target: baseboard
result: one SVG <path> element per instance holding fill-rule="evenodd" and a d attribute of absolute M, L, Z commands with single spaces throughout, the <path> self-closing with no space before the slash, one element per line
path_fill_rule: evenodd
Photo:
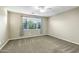
<path fill-rule="evenodd" d="M 0 51 L 9 41 L 8 39 L 0 48 Z"/>
<path fill-rule="evenodd" d="M 11 40 L 22 39 L 27 38 L 36 37 L 40 36 L 44 36 L 46 34 L 42 34 L 42 35 L 31 36 L 25 37 L 20 37 L 8 39 Z"/>
<path fill-rule="evenodd" d="M 79 45 L 79 43 L 70 41 L 70 40 L 64 38 L 56 37 L 58 36 L 48 34 L 48 36 L 54 37 L 65 41 L 75 44 Z"/>

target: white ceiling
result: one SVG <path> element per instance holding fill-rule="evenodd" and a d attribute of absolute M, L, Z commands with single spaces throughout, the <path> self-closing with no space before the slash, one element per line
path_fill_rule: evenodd
<path fill-rule="evenodd" d="M 51 6 L 52 8 L 47 9 L 46 12 L 40 12 L 40 11 L 35 9 L 34 6 L 7 6 L 6 8 L 10 11 L 21 13 L 33 15 L 44 16 L 48 17 L 51 16 L 64 12 L 72 9 L 77 8 L 77 6 Z"/>

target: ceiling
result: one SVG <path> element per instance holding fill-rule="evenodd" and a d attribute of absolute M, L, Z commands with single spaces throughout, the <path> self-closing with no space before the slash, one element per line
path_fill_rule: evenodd
<path fill-rule="evenodd" d="M 9 11 L 21 13 L 32 15 L 44 16 L 49 17 L 60 13 L 73 9 L 78 7 L 76 6 L 50 6 L 52 7 L 48 9 L 44 12 L 40 12 L 40 11 L 35 9 L 34 6 L 6 6 L 5 9 L 6 7 Z M 50 7 L 49 5 L 48 7 Z"/>

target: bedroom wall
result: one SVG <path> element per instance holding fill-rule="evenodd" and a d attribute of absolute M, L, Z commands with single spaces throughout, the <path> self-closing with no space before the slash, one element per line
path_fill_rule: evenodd
<path fill-rule="evenodd" d="M 19 37 L 20 33 L 20 25 L 21 19 L 20 14 L 14 13 L 12 13 L 8 12 L 8 17 L 9 15 L 8 19 L 9 23 L 8 21 L 9 27 L 9 38 L 15 38 Z"/>
<path fill-rule="evenodd" d="M 48 31 L 49 35 L 59 38 L 64 40 L 78 44 L 79 44 L 79 8 L 78 8 L 71 10 L 57 15 L 50 17 L 50 19 L 48 21 L 48 26 L 49 30 Z"/>
<path fill-rule="evenodd" d="M 8 39 L 8 33 L 7 30 L 8 32 L 7 23 L 7 10 L 6 10 L 2 7 L 0 7 L 0 50 L 3 45 Z"/>
<path fill-rule="evenodd" d="M 9 12 L 9 20 L 8 18 L 9 22 L 9 38 L 12 39 L 20 38 L 25 37 L 32 37 L 36 36 L 45 35 L 47 34 L 47 18 L 42 18 L 42 23 L 43 21 L 42 26 L 42 32 L 41 30 L 36 30 L 32 29 L 34 30 L 29 30 L 23 33 L 25 34 L 22 36 L 20 36 L 20 34 L 21 28 L 20 30 L 21 26 L 22 18 L 21 19 L 22 14 L 11 12 Z M 41 31 L 41 33 L 39 32 Z"/>

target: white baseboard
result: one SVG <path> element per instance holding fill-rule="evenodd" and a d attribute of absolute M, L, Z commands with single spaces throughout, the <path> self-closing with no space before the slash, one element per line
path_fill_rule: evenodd
<path fill-rule="evenodd" d="M 63 38 L 61 38 L 57 36 L 48 34 L 49 36 L 57 38 L 65 41 L 73 43 L 79 45 L 79 43 L 71 41 L 71 40 Z"/>
<path fill-rule="evenodd" d="M 43 35 L 37 35 L 33 36 L 23 37 L 12 38 L 8 40 L 11 40 L 21 39 L 26 38 L 35 37 L 40 36 L 44 36 L 46 34 L 41 34 Z"/>
<path fill-rule="evenodd" d="M 9 41 L 8 39 L 0 48 L 0 51 Z"/>

